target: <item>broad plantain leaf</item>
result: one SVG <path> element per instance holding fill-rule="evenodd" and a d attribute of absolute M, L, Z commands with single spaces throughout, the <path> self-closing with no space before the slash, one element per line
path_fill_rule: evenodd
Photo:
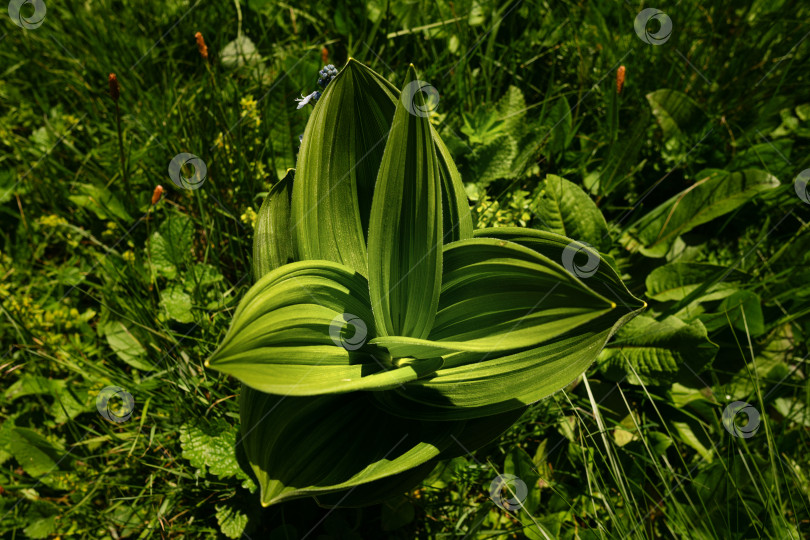
<path fill-rule="evenodd" d="M 706 284 L 702 293 L 698 293 L 701 301 L 708 301 L 721 299 L 733 293 L 738 287 L 740 281 L 745 279 L 746 275 L 742 272 L 737 270 L 731 270 L 724 266 L 705 263 L 686 262 L 688 263 L 675 262 L 656 268 L 646 277 L 647 296 L 658 301 L 682 300 Z M 714 284 L 708 283 L 717 280 Z M 725 275 L 725 279 L 719 279 Z"/>
<path fill-rule="evenodd" d="M 644 254 L 651 257 L 663 257 L 677 237 L 700 225 L 732 211 L 739 207 L 761 192 L 777 187 L 780 183 L 775 177 L 764 171 L 755 169 L 750 169 L 731 173 L 721 170 L 708 170 L 698 175 L 700 180 L 651 211 L 632 225 L 628 235 L 624 240 L 628 248 L 633 249 L 637 248 Z"/>
<path fill-rule="evenodd" d="M 543 188 L 536 202 L 536 213 L 542 223 L 543 229 L 587 243 L 602 251 L 609 250 L 611 242 L 605 219 L 596 205 L 586 193 L 577 185 L 561 177 L 554 175 L 547 175 L 543 184 Z"/>
<path fill-rule="evenodd" d="M 708 120 L 704 113 L 690 97 L 678 91 L 670 89 L 660 89 L 645 95 L 662 130 L 665 139 L 680 138 L 699 132 L 703 129 Z"/>

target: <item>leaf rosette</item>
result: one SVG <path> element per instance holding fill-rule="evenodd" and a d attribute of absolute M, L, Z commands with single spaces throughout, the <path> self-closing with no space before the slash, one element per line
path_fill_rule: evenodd
<path fill-rule="evenodd" d="M 496 438 L 518 419 L 527 406 L 556 392 L 576 379 L 598 356 L 609 337 L 646 305 L 630 294 L 607 259 L 603 259 L 591 276 L 581 279 L 560 264 L 574 240 L 554 233 L 521 228 L 474 229 L 462 181 L 449 152 L 427 116 L 411 112 L 426 110 L 428 98 L 420 92 L 402 93 L 371 69 L 351 59 L 318 100 L 305 131 L 297 166 L 271 190 L 258 215 L 253 266 L 256 280 L 235 311 L 229 332 L 205 365 L 240 379 L 241 444 L 260 485 L 263 506 L 295 498 L 314 497 L 323 505 L 352 506 L 374 503 L 415 486 L 438 461 L 471 451 Z M 412 65 L 402 87 L 418 80 Z"/>

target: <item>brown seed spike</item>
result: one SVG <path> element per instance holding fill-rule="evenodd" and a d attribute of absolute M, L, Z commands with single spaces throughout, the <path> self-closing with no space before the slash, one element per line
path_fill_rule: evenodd
<path fill-rule="evenodd" d="M 620 65 L 617 71 L 616 86 L 617 94 L 620 94 L 623 88 L 625 77 L 626 70 L 624 65 Z"/>
<path fill-rule="evenodd" d="M 151 204 L 154 205 L 160 200 L 164 191 L 164 189 L 161 185 L 157 185 L 154 190 L 152 195 Z"/>
<path fill-rule="evenodd" d="M 328 63 L 328 59 L 329 53 L 328 49 L 324 46 L 321 50 L 321 60 L 323 65 L 329 64 Z"/>
<path fill-rule="evenodd" d="M 119 83 L 115 74 L 110 72 L 109 77 L 109 90 L 111 98 L 115 101 L 118 101 L 120 93 Z"/>
<path fill-rule="evenodd" d="M 201 32 L 196 32 L 195 37 L 199 53 L 204 60 L 208 60 L 208 49 L 205 43 L 204 38 Z"/>

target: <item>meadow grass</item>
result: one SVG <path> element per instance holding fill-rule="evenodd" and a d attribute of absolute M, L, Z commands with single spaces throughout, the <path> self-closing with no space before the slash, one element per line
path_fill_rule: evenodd
<path fill-rule="evenodd" d="M 666 46 L 649 46 L 633 32 L 633 20 L 643 6 L 619 2 L 587 5 L 573 2 L 356 2 L 344 4 L 271 2 L 77 2 L 50 3 L 42 27 L 25 30 L 5 19 L 0 30 L 0 265 L 1 269 L 0 531 L 9 538 L 83 537 L 410 538 L 802 538 L 810 531 L 808 440 L 810 389 L 806 375 L 808 312 L 808 206 L 796 198 L 791 181 L 808 164 L 807 89 L 808 7 L 775 0 L 740 6 L 686 2 L 663 6 L 676 28 Z M 682 258 L 742 269 L 750 276 L 743 288 L 763 299 L 756 333 L 729 313 L 709 330 L 720 351 L 708 370 L 680 377 L 674 384 L 644 384 L 644 377 L 612 377 L 598 364 L 562 392 L 535 404 L 496 442 L 442 464 L 415 491 L 368 508 L 327 510 L 306 499 L 263 509 L 239 451 L 238 383 L 202 366 L 224 335 L 237 302 L 249 287 L 253 220 L 265 193 L 294 163 L 310 109 L 295 110 L 294 98 L 313 92 L 324 55 L 337 66 L 357 57 L 398 85 L 411 61 L 441 93 L 435 123 L 457 157 L 465 181 L 475 185 L 474 171 L 490 170 L 487 141 L 498 128 L 485 118 L 512 86 L 519 88 L 526 106 L 512 112 L 531 126 L 507 161 L 515 168 L 479 188 L 475 212 L 494 223 L 536 222 L 533 199 L 541 178 L 554 173 L 586 186 L 589 178 L 611 178 L 612 190 L 593 194 L 616 241 L 642 213 L 691 185 L 702 169 L 756 166 L 780 178 L 783 186 L 692 232 L 681 250 Z M 689 124 L 679 145 L 665 140 L 644 96 L 663 87 L 686 93 L 700 106 L 710 127 Z M 755 403 L 763 424 L 752 438 L 734 437 L 721 423 L 722 408 L 735 399 Z M 201 156 L 209 171 L 201 189 L 181 190 L 167 176 L 168 163 L 181 151 Z M 646 277 L 657 263 L 614 243 L 611 251 L 633 294 L 644 298 Z M 133 415 L 123 423 L 107 422 L 96 410 L 96 395 L 107 386 L 121 387 L 135 398 Z M 528 485 L 529 495 L 512 514 L 492 504 L 489 485 L 498 474 L 514 474 Z M 224 54 L 240 34 L 255 43 L 258 58 Z M 119 80 L 122 161 L 109 73 Z M 657 309 L 662 316 L 696 309 L 690 298 Z M 193 36 L 202 32 L 211 57 L 202 59 Z M 615 93 L 617 66 L 627 67 L 623 93 Z M 165 190 L 158 204 L 150 203 L 157 184 Z"/>

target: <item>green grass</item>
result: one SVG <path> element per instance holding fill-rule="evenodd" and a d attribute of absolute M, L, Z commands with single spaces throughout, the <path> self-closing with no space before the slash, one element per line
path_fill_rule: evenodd
<path fill-rule="evenodd" d="M 629 3 L 513 2 L 294 4 L 255 0 L 245 3 L 105 1 L 51 3 L 41 28 L 24 31 L 4 16 L 0 32 L 0 338 L 0 487 L 0 530 L 6 537 L 213 537 L 228 532 L 250 538 L 545 538 L 803 538 L 810 532 L 810 387 L 807 370 L 810 299 L 807 292 L 810 207 L 795 196 L 792 179 L 810 166 L 807 87 L 810 44 L 807 6 L 764 0 L 736 8 L 722 3 L 681 2 L 658 6 L 674 20 L 673 36 L 662 46 L 647 45 L 633 33 L 633 20 L 643 6 Z M 263 510 L 234 443 L 239 439 L 238 383 L 202 365 L 223 337 L 235 306 L 251 283 L 252 215 L 273 183 L 293 166 L 310 107 L 296 111 L 293 99 L 314 90 L 323 46 L 336 66 L 357 57 L 399 85 L 411 61 L 442 96 L 434 121 L 456 157 L 482 225 L 518 223 L 544 227 L 537 203 L 546 174 L 560 175 L 591 191 L 611 230 L 610 252 L 635 296 L 646 298 L 646 276 L 665 261 L 706 262 L 746 272 L 737 287 L 756 298 L 739 309 L 686 301 L 651 302 L 650 315 L 715 316 L 704 322 L 719 352 L 707 369 L 666 381 L 634 376 L 632 361 L 620 376 L 598 363 L 567 389 L 530 407 L 517 424 L 485 448 L 442 464 L 414 491 L 372 507 L 329 511 L 303 499 Z M 644 256 L 622 240 L 639 217 L 700 180 L 703 169 L 742 170 L 753 166 L 779 178 L 782 185 L 683 235 L 666 260 Z M 680 124 L 677 135 L 666 135 L 644 96 L 663 87 L 684 92 L 707 118 Z M 194 191 L 176 188 L 167 175 L 168 162 L 181 151 L 199 155 L 209 168 L 204 186 Z M 511 515 L 488 499 L 491 480 L 501 473 L 518 475 L 530 488 L 521 509 Z M 724 406 L 735 400 L 751 402 L 763 418 L 752 438 L 733 437 L 720 422 Z M 106 386 L 119 386 L 135 397 L 133 416 L 119 424 L 108 422 L 96 411 L 96 395 Z M 253 40 L 261 57 L 256 64 L 227 68 L 221 54 L 239 32 Z M 120 159 L 115 107 L 107 92 L 110 72 L 118 75 L 127 191 Z M 202 61 L 193 38 L 198 30 L 205 36 L 212 62 Z M 626 65 L 625 88 L 615 93 L 615 69 Z M 166 193 L 154 207 L 149 202 L 158 183 Z"/>

